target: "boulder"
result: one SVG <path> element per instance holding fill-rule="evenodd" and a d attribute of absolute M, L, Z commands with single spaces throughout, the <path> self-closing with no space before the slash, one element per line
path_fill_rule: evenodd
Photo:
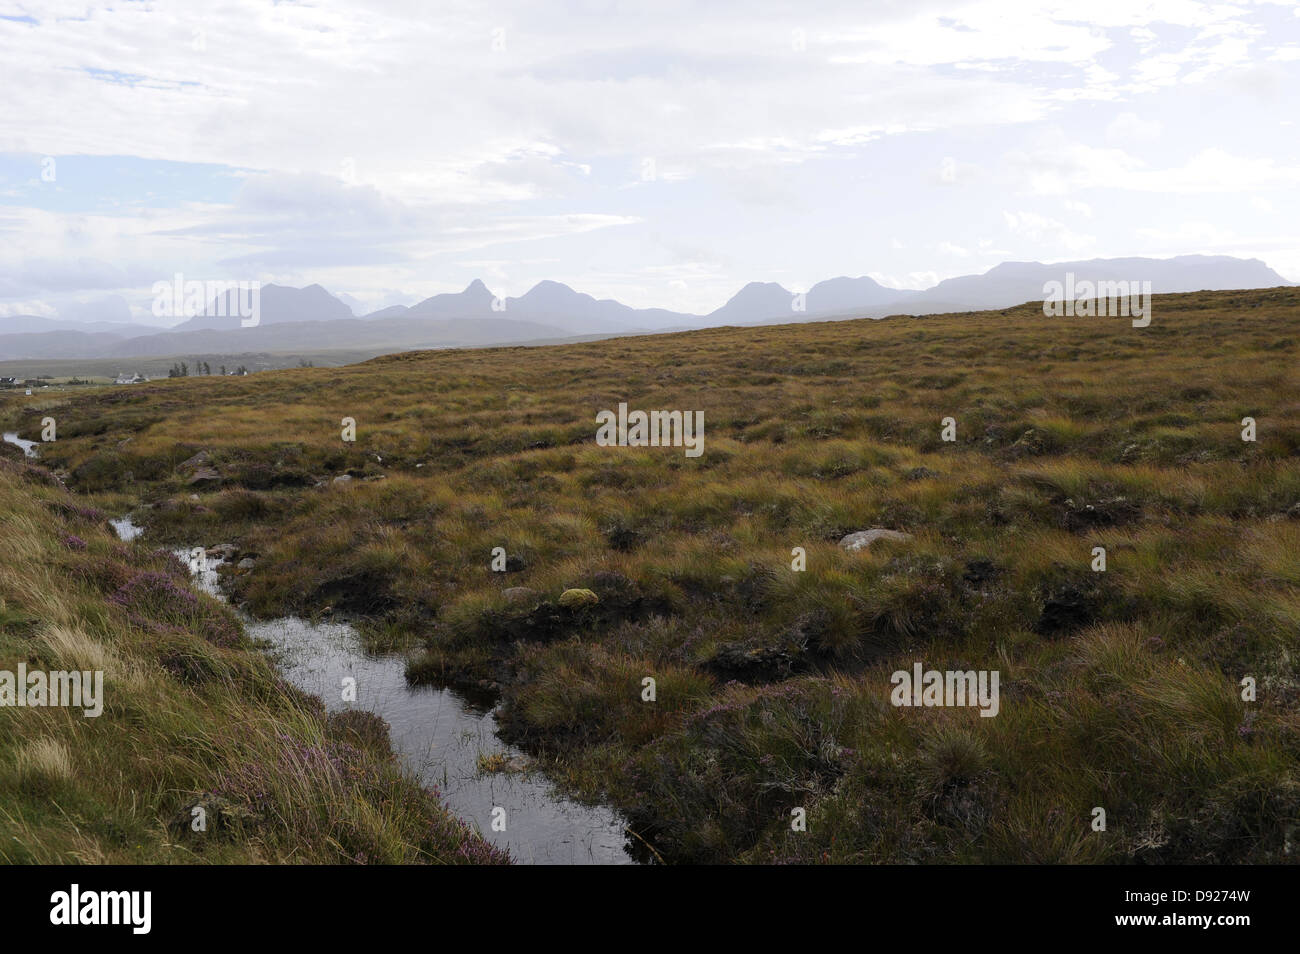
<path fill-rule="evenodd" d="M 513 605 L 522 605 L 539 603 L 542 595 L 537 591 L 528 587 L 517 586 L 504 589 L 502 595 L 506 602 Z"/>
<path fill-rule="evenodd" d="M 220 483 L 222 479 L 220 472 L 213 465 L 209 454 L 205 451 L 201 451 L 180 464 L 176 470 L 187 475 L 187 484 L 192 487 L 210 486 Z"/>
<path fill-rule="evenodd" d="M 867 530 L 859 531 L 846 535 L 839 541 L 839 545 L 848 552 L 855 552 L 863 549 L 867 549 L 878 540 L 905 542 L 912 540 L 913 536 L 907 533 L 883 528 L 872 528 Z"/>
<path fill-rule="evenodd" d="M 221 481 L 221 476 L 215 468 L 209 467 L 204 467 L 196 470 L 187 480 L 187 485 L 194 487 L 215 485 Z"/>

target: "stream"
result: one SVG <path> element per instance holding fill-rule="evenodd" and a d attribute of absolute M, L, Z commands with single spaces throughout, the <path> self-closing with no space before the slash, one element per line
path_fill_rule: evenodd
<path fill-rule="evenodd" d="M 437 788 L 450 811 L 476 827 L 492 844 L 508 849 L 516 862 L 542 864 L 631 864 L 624 820 L 609 807 L 583 805 L 560 795 L 541 773 L 531 769 L 525 753 L 498 740 L 495 712 L 476 708 L 449 689 L 409 686 L 405 678 L 405 657 L 397 653 L 373 654 L 363 651 L 359 634 L 349 624 L 336 622 L 312 623 L 292 616 L 263 622 L 240 615 L 247 635 L 274 647 L 273 657 L 285 678 L 301 689 L 322 698 L 329 712 L 355 707 L 373 712 L 388 722 L 394 750 L 423 785 Z M 201 566 L 185 548 L 173 551 L 191 570 L 196 586 L 224 601 L 218 582 L 219 558 L 205 556 Z M 144 531 L 127 516 L 109 521 L 121 541 L 132 541 Z M 28 457 L 38 457 L 38 442 L 21 440 L 15 432 L 4 432 L 3 440 L 21 447 Z M 479 770 L 479 757 L 498 757 L 511 771 L 491 773 Z M 342 688 L 345 677 L 355 678 L 356 702 L 342 702 Z M 492 830 L 493 808 L 505 808 L 506 831 Z"/>
<path fill-rule="evenodd" d="M 27 457 L 34 458 L 38 456 L 37 447 L 40 442 L 24 440 L 18 437 L 17 432 L 3 432 L 3 441 L 20 447 L 24 452 Z"/>
<path fill-rule="evenodd" d="M 404 655 L 367 653 L 362 648 L 359 635 L 350 624 L 334 622 L 312 623 L 292 616 L 263 622 L 240 615 L 249 637 L 273 645 L 273 657 L 285 678 L 300 688 L 321 698 L 330 712 L 355 707 L 373 712 L 388 721 L 393 747 L 410 771 L 427 787 L 436 786 L 449 810 L 475 827 L 493 844 L 508 849 L 516 862 L 539 864 L 632 864 L 623 819 L 609 807 L 583 805 L 560 795 L 539 771 L 519 767 L 530 765 L 525 753 L 497 739 L 495 712 L 477 709 L 449 690 L 406 684 Z M 206 556 L 201 565 L 183 548 L 174 552 L 190 568 L 197 586 L 221 599 L 217 569 L 223 560 Z M 479 771 L 479 756 L 499 756 L 516 771 L 493 773 Z M 136 539 L 142 531 L 128 516 L 111 522 L 122 540 Z M 356 702 L 342 702 L 342 680 L 347 676 L 356 680 Z M 506 831 L 492 831 L 492 808 L 505 808 Z"/>

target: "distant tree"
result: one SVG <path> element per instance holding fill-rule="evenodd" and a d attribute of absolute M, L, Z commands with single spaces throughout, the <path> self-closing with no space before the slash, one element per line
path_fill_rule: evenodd
<path fill-rule="evenodd" d="M 226 376 L 226 366 L 222 365 L 221 367 L 220 365 L 220 372 L 221 376 Z"/>
<path fill-rule="evenodd" d="M 211 374 L 211 370 L 210 366 L 207 362 L 203 362 L 203 374 L 210 376 Z"/>
<path fill-rule="evenodd" d="M 185 362 L 181 362 L 179 369 L 179 376 L 184 377 L 188 376 L 189 373 L 188 366 Z"/>

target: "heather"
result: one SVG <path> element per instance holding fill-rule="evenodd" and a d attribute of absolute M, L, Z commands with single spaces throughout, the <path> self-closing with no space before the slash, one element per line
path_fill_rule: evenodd
<path fill-rule="evenodd" d="M 0 669 L 83 670 L 104 672 L 103 713 L 87 719 L 78 708 L 0 706 L 0 860 L 11 863 L 498 863 L 508 860 L 445 810 L 436 792 L 425 791 L 400 768 L 389 747 L 387 726 L 367 713 L 341 713 L 327 719 L 322 704 L 282 681 L 262 651 L 247 642 L 237 616 L 223 603 L 190 587 L 187 569 L 169 550 L 118 541 L 100 513 L 83 506 L 51 477 L 33 478 L 38 467 L 0 467 L 0 510 L 4 512 L 5 546 L 0 549 Z"/>
<path fill-rule="evenodd" d="M 236 548 L 222 580 L 233 600 L 255 616 L 338 614 L 354 619 L 373 644 L 412 650 L 409 679 L 463 687 L 501 700 L 504 730 L 569 791 L 619 806 L 647 856 L 671 862 L 965 863 L 970 862 L 1242 863 L 1290 861 L 1300 816 L 1297 638 L 1300 622 L 1300 289 L 1157 295 L 1149 328 L 1103 318 L 1044 318 L 1040 304 L 973 314 L 711 330 L 547 347 L 408 353 L 343 368 L 294 369 L 235 379 L 190 379 L 67 395 L 37 412 L 11 400 L 1 412 L 24 433 L 42 412 L 59 417 L 60 441 L 42 453 L 83 499 L 108 514 L 133 509 L 153 540 Z M 918 662 L 940 670 L 999 670 L 1003 697 L 995 719 L 964 709 L 891 706 L 890 674 Z M 705 451 L 596 446 L 596 413 L 619 405 L 704 411 Z M 848 553 L 838 540 L 871 527 L 908 534 Z M 131 581 L 106 564 L 92 573 L 107 599 Z M 341 418 L 357 420 L 356 443 L 340 440 Z M 1256 420 L 1258 440 L 1242 441 L 1243 418 Z M 509 555 L 502 573 L 491 569 L 493 547 Z M 793 810 L 806 811 L 807 831 L 791 830 Z M 941 439 L 944 417 L 956 421 L 956 441 Z M 804 549 L 807 569 L 792 570 L 793 548 Z M 1096 807 L 1106 810 L 1106 831 L 1091 827 Z M 229 651 L 203 637 L 204 654 Z"/>

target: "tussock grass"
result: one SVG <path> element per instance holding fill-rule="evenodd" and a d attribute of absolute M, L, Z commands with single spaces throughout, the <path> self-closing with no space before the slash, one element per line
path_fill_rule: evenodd
<path fill-rule="evenodd" d="M 1151 328 L 1105 319 L 1045 319 L 1036 304 L 989 313 L 692 332 L 553 347 L 410 353 L 345 367 L 166 382 L 70 395 L 58 411 L 61 437 L 43 456 L 105 511 L 135 506 L 154 538 L 193 545 L 231 542 L 256 565 L 229 573 L 226 587 L 255 614 L 342 612 L 358 618 L 377 644 L 420 648 L 407 674 L 501 695 L 508 730 L 578 794 L 614 801 L 664 860 L 886 862 L 1244 862 L 1289 860 L 1288 829 L 1300 812 L 1296 705 L 1300 705 L 1300 288 L 1157 296 Z M 69 571 L 109 596 L 123 584 L 110 546 L 92 542 L 98 564 L 76 568 L 31 508 L 18 507 L 13 560 L 0 560 L 7 626 L 28 630 L 27 613 L 121 650 L 86 621 L 112 612 L 60 583 Z M 968 709 L 892 708 L 889 675 L 920 660 L 928 669 L 999 669 L 1003 702 L 995 719 Z M 595 413 L 623 401 L 633 408 L 704 410 L 706 453 L 594 446 Z M 236 686 L 264 685 L 237 648 L 155 633 L 156 652 L 211 705 Z M 842 535 L 875 526 L 914 535 L 849 555 L 835 545 Z M 269 794 L 276 818 L 305 827 L 337 801 L 335 792 L 302 817 L 286 795 Z M 191 487 L 182 462 L 205 450 L 221 475 L 215 486 Z M 53 494 L 19 462 L 11 463 L 15 494 Z M 11 399 L 0 413 L 26 435 L 40 414 Z M 182 790 L 198 769 L 174 765 L 149 783 Z M 563 589 L 592 589 L 595 607 L 561 607 Z M 375 819 L 360 808 L 330 816 L 364 831 Z M 358 420 L 356 444 L 340 441 L 341 417 Z M 1242 417 L 1257 418 L 1258 442 L 1240 440 Z M 489 568 L 493 547 L 508 551 L 507 573 Z M 807 832 L 789 830 L 794 807 L 807 810 Z M 956 419 L 957 441 L 940 440 L 940 420 Z M 657 679 L 657 702 L 641 701 L 643 678 Z M 1257 700 L 1241 700 L 1242 678 L 1256 680 Z M 1106 549 L 1106 572 L 1091 570 L 1094 547 Z M 1091 829 L 1095 807 L 1106 809 L 1107 831 Z M 794 547 L 805 550 L 807 570 L 791 570 Z"/>
<path fill-rule="evenodd" d="M 6 544 L 0 551 L 0 670 L 103 672 L 102 714 L 86 717 L 83 708 L 2 706 L 0 714 L 0 861 L 33 863 L 490 862 L 505 860 L 397 767 L 384 731 L 341 731 L 318 702 L 281 681 L 261 653 L 238 639 L 239 623 L 223 605 L 191 591 L 185 571 L 167 552 L 118 543 L 103 520 L 55 486 L 27 484 L 23 471 L 0 469 L 0 510 L 5 514 Z M 196 805 L 207 811 L 207 831 L 196 832 L 189 826 Z"/>

